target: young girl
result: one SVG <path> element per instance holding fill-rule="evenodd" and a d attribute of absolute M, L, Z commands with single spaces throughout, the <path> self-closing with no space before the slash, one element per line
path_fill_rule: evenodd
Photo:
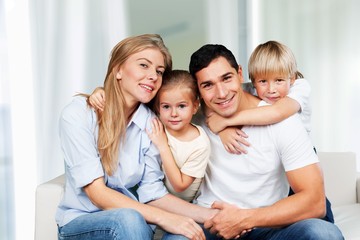
<path fill-rule="evenodd" d="M 150 138 L 159 150 L 165 175 L 165 184 L 169 192 L 189 202 L 193 200 L 205 173 L 205 169 L 209 159 L 210 153 L 210 142 L 204 130 L 200 127 L 191 123 L 192 118 L 199 108 L 199 102 L 197 86 L 191 75 L 187 71 L 179 70 L 173 70 L 164 76 L 163 83 L 153 103 L 153 108 L 159 119 L 155 118 L 152 122 L 152 131 L 147 131 Z M 93 93 L 90 99 L 94 106 L 101 108 L 104 97 L 103 92 L 99 89 Z"/>
<path fill-rule="evenodd" d="M 239 112 L 237 115 L 231 118 L 224 118 L 214 113 L 210 113 L 207 119 L 207 123 L 209 127 L 214 133 L 218 133 L 224 145 L 228 152 L 238 154 L 247 152 L 242 145 L 247 143 L 242 139 L 245 135 L 240 136 L 239 130 L 232 126 L 253 125 L 266 125 L 276 123 L 283 120 L 296 113 L 298 113 L 308 133 L 310 133 L 310 126 L 311 110 L 309 101 L 311 89 L 309 83 L 304 79 L 302 74 L 297 70 L 297 66 L 295 58 L 292 52 L 287 46 L 275 41 L 269 41 L 256 47 L 249 60 L 248 66 L 249 76 L 259 98 L 264 101 L 261 107 L 256 108 Z M 331 222 L 334 222 L 333 216 L 331 208 L 331 203 L 326 198 L 327 212 L 324 219 Z M 290 195 L 294 193 L 290 188 Z"/>
<path fill-rule="evenodd" d="M 164 77 L 164 82 L 155 98 L 154 109 L 160 119 L 153 119 L 152 132 L 148 132 L 150 138 L 160 151 L 165 176 L 165 184 L 171 193 L 187 201 L 192 201 L 200 185 L 210 155 L 210 143 L 208 138 L 202 127 L 192 124 L 191 122 L 193 115 L 197 112 L 199 105 L 198 90 L 195 82 L 192 77 L 187 71 L 179 70 L 174 70 Z"/>

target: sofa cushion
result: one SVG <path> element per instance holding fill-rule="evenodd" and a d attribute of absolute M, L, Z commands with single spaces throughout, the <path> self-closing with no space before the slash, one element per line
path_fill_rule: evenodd
<path fill-rule="evenodd" d="M 333 211 L 335 218 L 335 224 L 339 227 L 343 234 L 345 239 L 348 240 L 360 240 L 360 204 L 349 204 L 351 205 L 346 205 L 335 207 L 334 206 Z"/>
<path fill-rule="evenodd" d="M 323 171 L 325 184 L 325 189 L 326 195 L 329 199 L 333 207 L 350 204 L 354 204 L 357 202 L 356 189 L 356 181 L 357 177 L 356 166 L 356 158 L 355 153 L 349 152 L 319 152 L 318 154 Z"/>

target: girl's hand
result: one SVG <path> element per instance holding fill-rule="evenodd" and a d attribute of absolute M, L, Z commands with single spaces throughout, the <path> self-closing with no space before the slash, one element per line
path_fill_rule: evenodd
<path fill-rule="evenodd" d="M 102 87 L 97 87 L 89 97 L 88 101 L 90 105 L 96 109 L 101 111 L 101 113 L 104 109 L 105 103 L 105 92 Z"/>
<path fill-rule="evenodd" d="M 248 137 L 243 131 L 237 128 L 233 127 L 227 127 L 227 128 L 218 133 L 224 146 L 226 150 L 227 151 L 232 154 L 246 154 L 247 152 L 246 148 L 244 147 L 249 147 L 250 143 L 244 138 Z"/>
<path fill-rule="evenodd" d="M 214 112 L 212 112 L 208 114 L 207 115 L 206 121 L 207 125 L 213 133 L 217 134 L 221 131 L 225 129 L 228 126 L 224 123 L 226 123 L 226 118 L 223 117 Z"/>
<path fill-rule="evenodd" d="M 151 140 L 159 150 L 160 152 L 162 147 L 168 147 L 168 142 L 166 134 L 162 123 L 158 118 L 154 118 L 151 123 L 152 129 L 151 131 L 147 129 L 146 130 L 146 131 L 148 135 Z"/>

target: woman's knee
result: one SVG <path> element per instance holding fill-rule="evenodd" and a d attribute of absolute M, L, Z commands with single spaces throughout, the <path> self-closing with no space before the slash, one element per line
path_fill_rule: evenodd
<path fill-rule="evenodd" d="M 112 210 L 102 211 L 81 216 L 72 221 L 64 226 L 59 228 L 59 239 L 131 239 L 152 239 L 153 231 L 140 213 L 132 209 L 116 209 Z"/>
<path fill-rule="evenodd" d="M 125 236 L 130 237 L 127 239 L 152 239 L 153 232 L 149 225 L 146 222 L 143 216 L 137 211 L 133 209 L 117 209 L 113 211 L 112 209 L 113 213 L 108 221 L 112 221 L 113 228 L 114 232 L 114 235 L 118 235 L 123 237 L 120 239 L 124 239 Z"/>
<path fill-rule="evenodd" d="M 139 226 L 147 225 L 147 224 L 143 216 L 137 211 L 133 209 L 129 209 L 126 208 L 122 209 L 110 210 L 114 212 L 111 215 L 109 220 L 111 219 L 113 220 L 115 224 L 121 224 L 130 228 L 135 228 Z"/>

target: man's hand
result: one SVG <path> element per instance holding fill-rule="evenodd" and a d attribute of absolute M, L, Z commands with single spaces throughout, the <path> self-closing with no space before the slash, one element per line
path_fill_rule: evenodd
<path fill-rule="evenodd" d="M 235 238 L 236 239 L 240 237 L 243 234 L 251 230 L 252 227 L 249 222 L 249 210 L 241 209 L 232 204 L 228 204 L 223 202 L 214 202 L 211 207 L 220 211 L 211 219 L 205 221 L 204 226 L 205 228 L 209 229 L 210 233 L 215 234 L 224 238 L 227 239 Z"/>

